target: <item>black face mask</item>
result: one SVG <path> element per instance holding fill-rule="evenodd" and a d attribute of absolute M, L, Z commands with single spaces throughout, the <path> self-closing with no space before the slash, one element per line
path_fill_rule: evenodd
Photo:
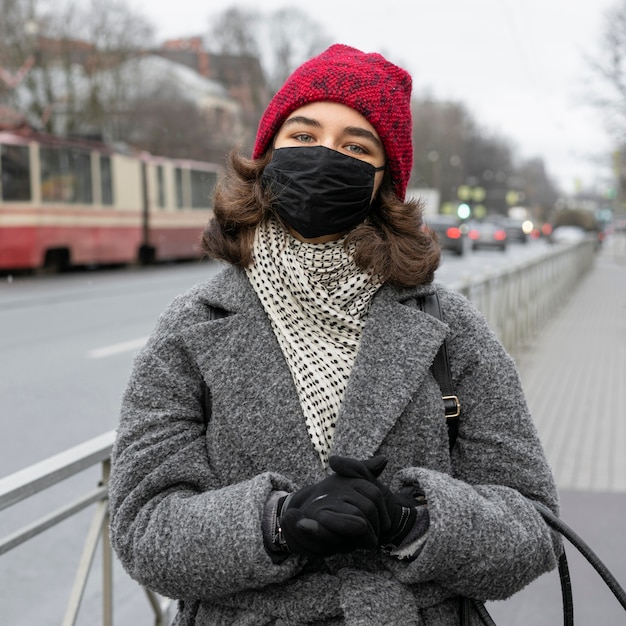
<path fill-rule="evenodd" d="M 271 188 L 274 194 L 273 206 L 285 223 L 307 239 L 349 231 L 365 219 L 370 209 L 375 173 L 384 169 L 384 166 L 377 168 L 361 160 L 322 146 L 276 149 L 262 176 L 263 186 Z"/>

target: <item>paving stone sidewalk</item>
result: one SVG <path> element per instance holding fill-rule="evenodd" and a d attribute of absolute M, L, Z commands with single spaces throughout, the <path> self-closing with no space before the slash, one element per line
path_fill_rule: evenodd
<path fill-rule="evenodd" d="M 556 478 L 561 502 L 561 517 L 591 548 L 616 578 L 621 587 L 626 589 L 626 535 L 623 530 L 626 516 L 626 247 L 624 238 L 618 242 L 609 242 L 597 256 L 594 267 L 581 281 L 579 286 L 532 345 L 517 359 L 530 407 Z M 498 626 L 553 626 L 564 623 L 558 572 L 554 571 L 544 575 L 507 601 L 488 603 L 488 609 Z M 565 541 L 573 590 L 575 623 L 580 625 L 619 626 L 626 624 L 626 613 L 592 567 L 569 542 Z"/>
<path fill-rule="evenodd" d="M 581 283 L 529 348 L 516 357 L 530 407 L 560 489 L 626 493 L 626 255 L 614 253 L 615 247 L 610 245 L 598 253 L 593 269 L 581 278 Z"/>

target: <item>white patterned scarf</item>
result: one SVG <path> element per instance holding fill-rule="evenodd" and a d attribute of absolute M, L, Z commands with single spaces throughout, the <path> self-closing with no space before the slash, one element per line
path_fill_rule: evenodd
<path fill-rule="evenodd" d="M 309 435 L 322 463 L 326 468 L 340 406 L 354 362 L 372 297 L 380 287 L 380 283 L 357 267 L 350 253 L 345 251 L 343 239 L 322 244 L 303 243 L 294 238 L 273 218 L 258 226 L 254 243 L 254 263 L 245 271 L 269 318 L 293 378 L 304 414 Z"/>

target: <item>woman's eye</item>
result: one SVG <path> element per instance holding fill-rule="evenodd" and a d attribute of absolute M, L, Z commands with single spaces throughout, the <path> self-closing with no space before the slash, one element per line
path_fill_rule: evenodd
<path fill-rule="evenodd" d="M 351 153 L 360 155 L 364 154 L 368 154 L 368 152 L 361 146 L 353 144 L 349 144 L 351 145 L 346 146 L 347 151 L 351 152 Z"/>
<path fill-rule="evenodd" d="M 313 141 L 313 138 L 308 134 L 303 133 L 295 135 L 294 136 L 294 140 L 295 138 L 298 142 L 305 143 L 309 143 Z"/>

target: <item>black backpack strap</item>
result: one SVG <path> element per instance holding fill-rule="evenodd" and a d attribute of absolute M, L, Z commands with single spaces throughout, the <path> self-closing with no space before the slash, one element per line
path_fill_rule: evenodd
<path fill-rule="evenodd" d="M 431 368 L 434 377 L 438 383 L 441 389 L 449 438 L 449 445 L 451 451 L 454 446 L 458 435 L 460 413 L 461 409 L 459 399 L 454 393 L 451 376 L 447 346 L 447 342 L 445 339 L 436 355 Z M 417 298 L 418 305 L 422 311 L 435 317 L 442 320 L 442 314 L 440 302 L 437 292 Z"/>
<path fill-rule="evenodd" d="M 207 427 L 209 419 L 211 415 L 212 403 L 211 391 L 205 381 L 204 384 L 203 411 L 205 429 Z M 212 320 L 222 318 L 228 316 L 228 312 L 223 309 L 210 306 L 207 306 L 209 314 L 209 319 Z"/>

